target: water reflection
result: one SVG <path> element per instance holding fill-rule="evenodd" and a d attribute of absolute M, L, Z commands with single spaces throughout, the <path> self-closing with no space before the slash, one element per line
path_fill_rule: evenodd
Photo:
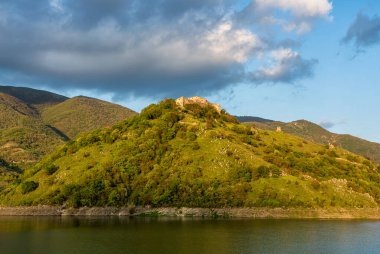
<path fill-rule="evenodd" d="M 159 218 L 79 217 L 0 217 L 0 253 L 110 253 L 206 253 L 210 254 L 215 253 L 221 254 L 228 253 L 377 253 L 380 249 L 378 241 L 380 234 L 380 223 L 376 221 L 344 221 L 298 220 L 214 220 L 166 218 Z"/>

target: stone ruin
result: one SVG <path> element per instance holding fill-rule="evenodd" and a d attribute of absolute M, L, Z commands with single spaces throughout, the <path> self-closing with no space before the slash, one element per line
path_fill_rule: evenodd
<path fill-rule="evenodd" d="M 181 97 L 177 99 L 176 100 L 176 104 L 182 108 L 186 105 L 191 104 L 197 104 L 203 107 L 210 106 L 214 107 L 216 111 L 220 114 L 221 112 L 221 105 L 219 104 L 214 104 L 209 102 L 205 99 L 201 97 L 197 96 L 188 98 L 184 97 Z"/>

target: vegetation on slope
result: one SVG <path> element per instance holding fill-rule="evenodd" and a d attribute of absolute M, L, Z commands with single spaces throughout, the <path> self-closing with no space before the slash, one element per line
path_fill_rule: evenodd
<path fill-rule="evenodd" d="M 107 126 L 112 126 L 115 124 L 136 114 L 135 112 L 127 108 L 118 105 L 92 98 L 80 96 L 81 97 L 75 97 L 66 101 L 48 108 L 42 112 L 42 116 L 45 122 L 57 129 L 71 139 L 75 138 L 80 133 L 89 131 Z"/>
<path fill-rule="evenodd" d="M 350 135 L 344 135 L 332 133 L 326 130 L 318 125 L 308 121 L 300 120 L 288 123 L 278 122 L 272 121 L 270 120 L 266 121 L 266 119 L 250 121 L 252 119 L 246 118 L 241 118 L 246 124 L 250 126 L 255 126 L 262 129 L 266 130 L 270 130 L 274 131 L 277 127 L 281 127 L 282 131 L 294 135 L 298 136 L 317 143 L 330 144 L 341 147 L 354 153 L 359 154 L 368 158 L 380 164 L 380 144 L 361 139 Z M 245 122 L 245 120 L 249 120 L 249 122 Z"/>
<path fill-rule="evenodd" d="M 178 108 L 173 100 L 166 100 L 156 105 L 152 105 L 143 110 L 141 114 L 118 124 L 111 128 L 107 128 L 83 135 L 56 151 L 29 170 L 17 181 L 5 188 L 2 193 L 0 203 L 4 205 L 26 205 L 49 204 L 78 207 L 83 206 L 120 206 L 130 204 L 136 205 L 169 206 L 214 207 L 377 207 L 380 200 L 379 167 L 368 160 L 341 149 L 332 149 L 327 146 L 313 143 L 285 133 L 260 130 L 237 123 L 236 119 L 224 112 L 218 114 L 213 107 L 203 108 L 196 104 L 186 105 L 184 109 Z"/>
<path fill-rule="evenodd" d="M 20 172 L 21 174 L 21 169 L 16 166 L 16 165 L 8 163 L 4 159 L 0 158 L 0 191 L 2 190 L 9 184 L 16 181 L 19 175 Z"/>
<path fill-rule="evenodd" d="M 21 168 L 25 168 L 35 163 L 45 155 L 53 151 L 58 145 L 62 145 L 64 142 L 63 138 L 57 134 L 54 130 L 45 125 L 39 117 L 38 112 L 33 108 L 16 98 L 5 94 L 0 94 L 0 156 L 13 163 L 17 163 Z"/>
<path fill-rule="evenodd" d="M 21 168 L 25 169 L 33 165 L 37 162 L 44 156 L 55 150 L 57 146 L 62 145 L 71 138 L 75 137 L 78 133 L 88 131 L 107 126 L 111 126 L 118 122 L 127 118 L 136 113 L 126 108 L 110 103 L 101 101 L 96 99 L 80 97 L 69 99 L 63 96 L 44 91 L 26 88 L 0 86 L 0 156 L 8 161 L 16 164 Z"/>

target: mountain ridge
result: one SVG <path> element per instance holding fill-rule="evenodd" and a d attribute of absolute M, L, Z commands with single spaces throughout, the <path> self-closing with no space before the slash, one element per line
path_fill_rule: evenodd
<path fill-rule="evenodd" d="M 352 152 L 359 154 L 377 162 L 380 163 L 380 144 L 375 142 L 370 141 L 348 134 L 338 134 L 330 132 L 319 125 L 304 119 L 286 123 L 284 122 L 263 119 L 258 121 L 250 121 L 250 119 L 255 119 L 255 117 L 251 118 L 236 117 L 239 119 L 245 124 L 255 126 L 262 129 L 275 131 L 279 126 L 283 132 L 299 136 L 311 141 L 335 146 L 339 146 Z"/>
<path fill-rule="evenodd" d="M 54 93 L 48 91 L 35 89 L 26 87 L 3 86 L 0 86 L 0 93 L 4 93 L 12 96 L 28 104 L 38 106 L 36 105 L 50 104 L 54 104 L 62 102 L 70 98 Z"/>

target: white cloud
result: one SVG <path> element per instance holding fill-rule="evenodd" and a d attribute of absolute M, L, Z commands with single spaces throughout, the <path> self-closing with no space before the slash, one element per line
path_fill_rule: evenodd
<path fill-rule="evenodd" d="M 136 0 L 99 1 L 83 0 L 48 0 L 28 5 L 34 11 L 26 11 L 25 2 L 18 0 L 8 0 L 8 24 L 1 26 L 2 15 L 0 6 L 0 31 L 2 36 L 0 46 L 0 69 L 6 70 L 16 77 L 21 73 L 21 80 L 37 84 L 44 83 L 56 87 L 64 85 L 83 89 L 92 88 L 107 91 L 122 91 L 143 95 L 159 93 L 174 94 L 194 94 L 200 91 L 216 91 L 246 81 L 256 84 L 268 82 L 278 82 L 291 83 L 295 80 L 309 76 L 316 61 L 304 59 L 293 49 L 295 44 L 283 42 L 297 40 L 297 35 L 286 33 L 293 31 L 301 33 L 311 30 L 313 18 L 328 17 L 332 5 L 326 0 L 290 1 L 254 0 L 240 12 L 235 12 L 230 5 L 234 1 L 205 0 L 187 1 L 164 0 L 153 3 Z M 278 26 L 282 27 L 285 32 L 279 32 Z"/>
<path fill-rule="evenodd" d="M 254 50 L 258 50 L 264 46 L 264 45 L 260 38 L 248 30 L 242 29 L 233 29 L 231 22 L 224 22 L 215 27 L 215 29 L 207 33 L 205 37 L 205 42 L 201 46 L 218 58 L 230 59 L 232 61 L 240 63 L 243 63 L 247 61 Z"/>
<path fill-rule="evenodd" d="M 265 68 L 263 68 L 259 71 L 263 74 L 262 75 L 270 79 L 274 79 L 285 74 L 290 66 L 288 64 L 293 60 L 299 57 L 298 53 L 289 48 L 280 48 L 282 49 L 278 49 L 271 52 L 271 56 L 273 60 L 273 63 L 269 66 Z"/>
<path fill-rule="evenodd" d="M 327 0 L 256 0 L 256 7 L 263 9 L 280 9 L 284 11 L 288 11 L 292 12 L 295 16 L 300 17 L 327 17 L 332 9 L 332 4 Z"/>
<path fill-rule="evenodd" d="M 123 72 L 132 72 L 139 69 L 144 69 L 148 72 L 175 75 L 200 72 L 206 69 L 221 66 L 227 66 L 235 64 L 243 64 L 251 59 L 253 53 L 261 51 L 264 45 L 260 38 L 249 30 L 234 28 L 231 22 L 216 23 L 213 27 L 193 36 L 185 36 L 179 32 L 168 27 L 150 28 L 143 32 L 137 33 L 133 30 L 129 31 L 122 30 L 115 20 L 105 20 L 89 31 L 61 30 L 59 26 L 54 28 L 57 32 L 45 37 L 45 41 L 59 42 L 64 47 L 57 47 L 52 49 L 40 50 L 37 54 L 39 63 L 34 67 L 62 75 L 81 75 L 94 73 L 94 76 L 107 74 L 114 75 Z M 53 30 L 49 26 L 40 30 Z M 97 42 L 91 46 L 92 42 Z"/>
<path fill-rule="evenodd" d="M 271 51 L 268 56 L 270 60 L 268 64 L 252 74 L 252 79 L 263 82 L 265 81 L 272 82 L 292 82 L 297 79 L 304 77 L 310 76 L 312 68 L 318 62 L 315 60 L 307 60 L 303 59 L 299 53 L 294 51 L 290 48 L 280 48 Z"/>
<path fill-rule="evenodd" d="M 272 24 L 278 25 L 286 32 L 294 32 L 301 34 L 311 31 L 313 21 L 319 18 L 323 18 L 329 20 L 333 19 L 330 15 L 333 7 L 329 0 L 252 0 L 251 4 L 245 9 L 252 15 L 263 24 L 274 25 Z"/>
<path fill-rule="evenodd" d="M 61 2 L 61 0 L 49 0 L 50 7 L 54 10 L 52 11 L 59 12 L 63 12 L 64 10 L 63 6 Z"/>

